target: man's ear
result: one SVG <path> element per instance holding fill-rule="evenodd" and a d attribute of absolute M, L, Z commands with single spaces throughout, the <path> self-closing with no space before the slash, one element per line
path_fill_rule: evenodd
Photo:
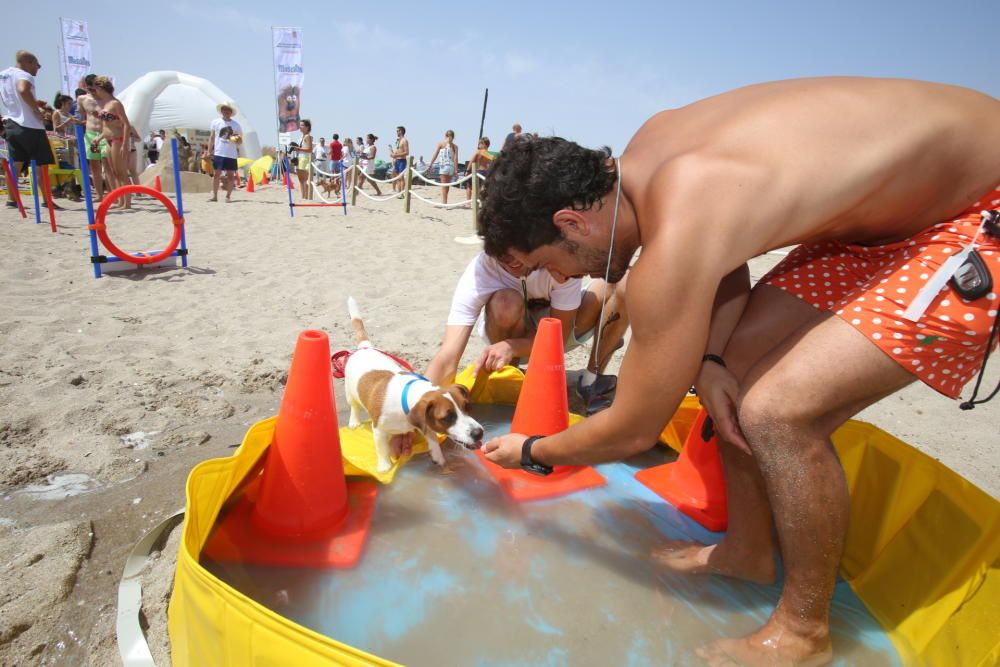
<path fill-rule="evenodd" d="M 564 208 L 556 211 L 553 215 L 553 223 L 560 231 L 564 236 L 568 237 L 574 233 L 581 236 L 588 236 L 590 232 L 590 221 L 585 217 L 581 211 L 568 208 Z"/>

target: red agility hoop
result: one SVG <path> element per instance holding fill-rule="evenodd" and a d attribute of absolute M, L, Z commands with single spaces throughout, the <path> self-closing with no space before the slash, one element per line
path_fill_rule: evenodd
<path fill-rule="evenodd" d="M 156 263 L 170 257 L 177 247 L 181 239 L 182 227 L 184 220 L 179 214 L 172 201 L 167 198 L 164 194 L 146 186 L 138 185 L 126 185 L 115 189 L 105 197 L 97 211 L 93 228 L 96 232 L 102 244 L 114 255 L 121 260 L 140 265 Z M 126 194 L 144 194 L 155 198 L 161 202 L 166 208 L 171 217 L 174 228 L 172 237 L 166 248 L 159 253 L 146 256 L 131 255 L 118 248 L 109 238 L 105 222 L 106 215 L 112 203 Z"/>

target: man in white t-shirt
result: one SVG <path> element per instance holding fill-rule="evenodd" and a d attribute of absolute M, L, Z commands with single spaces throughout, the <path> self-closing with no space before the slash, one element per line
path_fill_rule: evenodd
<path fill-rule="evenodd" d="M 0 71 L 0 104 L 3 108 L 2 113 L 11 166 L 16 178 L 25 162 L 35 160 L 39 166 L 53 164 L 54 157 L 45 132 L 44 118 L 35 95 L 35 77 L 41 66 L 35 55 L 22 49 L 16 53 L 16 65 Z M 8 185 L 8 207 L 16 207 L 12 192 L 17 183 Z"/>
<path fill-rule="evenodd" d="M 211 135 L 209 143 L 213 146 L 213 197 L 208 201 L 217 201 L 219 185 L 221 180 L 226 193 L 226 202 L 229 204 L 234 186 L 234 178 L 237 168 L 238 144 L 242 143 L 242 127 L 232 118 L 236 111 L 236 107 L 231 101 L 218 104 L 217 109 L 221 116 L 213 121 L 211 125 Z"/>
<path fill-rule="evenodd" d="M 324 171 L 330 172 L 328 161 L 328 150 L 324 138 L 320 137 L 317 144 L 313 147 L 313 154 L 314 164 Z"/>
<path fill-rule="evenodd" d="M 456 286 L 441 346 L 429 365 L 425 375 L 438 385 L 452 382 L 474 326 L 487 345 L 476 363 L 475 370 L 489 373 L 511 363 L 515 359 L 526 359 L 530 353 L 538 321 L 547 315 L 562 321 L 565 348 L 570 350 L 583 344 L 593 336 L 600 316 L 605 284 L 603 280 L 594 280 L 585 286 L 582 279 L 556 275 L 545 269 L 531 271 L 512 257 L 505 257 L 503 263 L 481 252 L 469 264 Z M 605 310 L 605 321 L 598 350 L 593 345 L 588 364 L 581 377 L 578 388 L 591 413 L 609 405 L 615 383 L 613 376 L 600 376 L 616 350 L 622 345 L 629 320 L 624 308 L 625 279 L 612 287 Z"/>

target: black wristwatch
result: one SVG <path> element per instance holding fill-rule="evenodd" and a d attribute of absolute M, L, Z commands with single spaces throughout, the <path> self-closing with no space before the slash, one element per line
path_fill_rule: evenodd
<path fill-rule="evenodd" d="M 531 455 L 531 448 L 535 441 L 545 437 L 541 435 L 534 435 L 527 438 L 522 445 L 521 464 L 521 468 L 530 473 L 541 476 L 547 476 L 553 472 L 552 466 L 545 465 L 534 460 Z"/>

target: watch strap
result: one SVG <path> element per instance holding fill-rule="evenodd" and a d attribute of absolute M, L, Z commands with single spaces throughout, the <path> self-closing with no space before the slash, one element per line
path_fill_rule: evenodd
<path fill-rule="evenodd" d="M 533 474 L 544 476 L 550 474 L 553 470 L 552 466 L 545 465 L 534 460 L 531 455 L 531 448 L 534 442 L 544 437 L 543 435 L 534 435 L 525 439 L 522 445 L 521 460 L 521 467 L 526 471 Z"/>

